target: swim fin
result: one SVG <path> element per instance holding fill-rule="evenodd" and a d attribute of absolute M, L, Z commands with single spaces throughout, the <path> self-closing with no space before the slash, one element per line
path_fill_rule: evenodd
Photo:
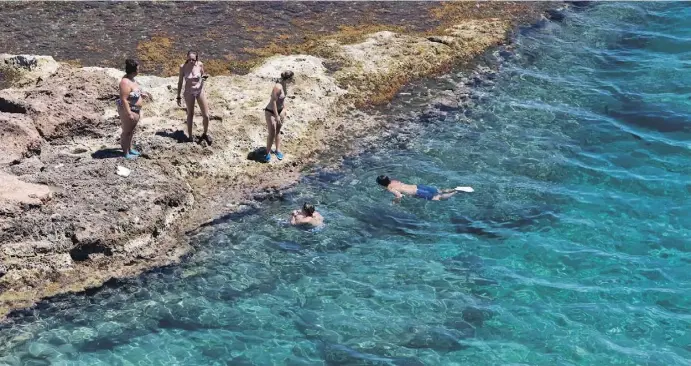
<path fill-rule="evenodd" d="M 455 188 L 456 191 L 464 192 L 468 192 L 469 193 L 474 192 L 474 190 L 473 188 L 468 186 L 469 187 L 462 187 L 460 186 Z"/>

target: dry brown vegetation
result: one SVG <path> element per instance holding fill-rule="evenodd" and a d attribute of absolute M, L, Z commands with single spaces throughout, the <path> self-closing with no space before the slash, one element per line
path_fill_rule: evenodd
<path fill-rule="evenodd" d="M 520 2 L 442 2 L 428 12 L 432 20 L 425 29 L 410 28 L 388 24 L 371 24 L 375 19 L 363 18 L 358 25 L 341 25 L 336 32 L 326 35 L 315 30 L 313 19 L 297 19 L 290 22 L 299 32 L 280 34 L 260 47 L 249 47 L 241 49 L 244 56 L 227 55 L 222 58 L 204 59 L 205 69 L 212 75 L 244 74 L 270 57 L 278 55 L 309 54 L 324 58 L 328 62 L 342 67 L 344 62 L 334 44 L 352 44 L 364 41 L 370 35 L 377 32 L 385 31 L 418 36 L 444 35 L 452 25 L 470 19 L 485 19 L 490 18 L 508 21 L 537 18 L 548 5 Z M 437 63 L 423 62 L 419 64 L 405 65 L 412 71 L 404 75 L 398 73 L 369 75 L 367 80 L 338 78 L 342 87 L 366 84 L 367 93 L 354 98 L 357 105 L 385 103 L 410 79 L 444 71 L 449 66 L 442 68 L 424 66 Z M 171 38 L 164 35 L 157 35 L 146 41 L 141 41 L 137 47 L 138 55 L 145 68 L 153 68 L 162 75 L 169 76 L 177 74 L 178 64 L 185 57 L 176 48 Z M 245 22 L 244 28 L 255 32 L 255 37 L 266 38 L 265 29 L 251 26 Z M 214 38 L 215 34 L 207 32 L 206 38 Z M 448 55 L 439 55 L 445 57 L 455 58 Z"/>
<path fill-rule="evenodd" d="M 148 40 L 139 42 L 137 46 L 137 54 L 139 59 L 142 63 L 143 69 L 152 68 L 149 72 L 154 71 L 158 71 L 167 76 L 171 76 L 177 74 L 180 63 L 184 56 L 175 55 L 173 46 L 173 42 L 170 38 L 163 35 L 157 35 Z"/>

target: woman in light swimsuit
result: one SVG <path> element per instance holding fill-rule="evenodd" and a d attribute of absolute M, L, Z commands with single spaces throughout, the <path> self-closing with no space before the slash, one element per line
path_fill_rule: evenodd
<path fill-rule="evenodd" d="M 187 112 L 188 142 L 194 142 L 194 137 L 192 133 L 195 101 L 199 104 L 203 119 L 203 132 L 201 139 L 206 141 L 211 146 L 212 140 L 208 134 L 209 114 L 207 101 L 204 88 L 204 82 L 208 76 L 205 73 L 203 64 L 199 60 L 197 51 L 188 51 L 185 63 L 180 66 L 179 78 L 177 92 L 177 104 L 181 107 L 181 99 L 180 94 L 182 86 L 184 80 L 185 85 L 184 96 Z"/>
<path fill-rule="evenodd" d="M 281 139 L 280 135 L 281 129 L 286 113 L 284 106 L 284 102 L 287 94 L 287 83 L 293 80 L 294 73 L 291 71 L 284 71 L 281 75 L 281 79 L 275 83 L 271 93 L 271 98 L 264 110 L 268 131 L 266 154 L 264 158 L 265 163 L 271 161 L 271 146 L 275 143 L 276 148 L 275 153 L 278 160 L 283 160 L 283 155 L 280 149 L 280 145 Z"/>
<path fill-rule="evenodd" d="M 139 68 L 138 62 L 132 59 L 125 60 L 125 69 L 126 73 L 119 83 L 120 97 L 117 101 L 118 113 L 121 120 L 121 125 L 122 131 L 120 140 L 123 153 L 125 158 L 129 160 L 135 159 L 141 154 L 132 148 L 133 133 L 135 128 L 141 117 L 141 106 L 143 97 L 150 98 L 150 95 L 143 93 L 139 85 L 134 79 L 138 72 Z"/>

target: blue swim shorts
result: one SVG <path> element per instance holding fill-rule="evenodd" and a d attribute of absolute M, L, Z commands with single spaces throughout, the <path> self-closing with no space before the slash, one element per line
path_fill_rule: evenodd
<path fill-rule="evenodd" d="M 437 188 L 429 186 L 423 185 L 417 185 L 417 189 L 416 196 L 417 197 L 429 200 L 432 200 L 435 196 L 439 194 L 439 192 Z"/>

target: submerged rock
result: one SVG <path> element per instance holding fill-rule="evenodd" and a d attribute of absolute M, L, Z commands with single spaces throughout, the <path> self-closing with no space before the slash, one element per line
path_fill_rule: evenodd
<path fill-rule="evenodd" d="M 403 344 L 405 347 L 418 349 L 421 348 L 425 348 L 432 349 L 436 351 L 449 352 L 461 350 L 469 347 L 459 343 L 460 339 L 465 338 L 463 334 L 457 331 L 438 327 L 414 327 L 412 330 L 412 335 L 411 339 Z"/>
<path fill-rule="evenodd" d="M 449 96 L 441 96 L 433 100 L 431 103 L 434 107 L 444 112 L 453 111 L 459 109 L 459 104 L 454 94 Z"/>

